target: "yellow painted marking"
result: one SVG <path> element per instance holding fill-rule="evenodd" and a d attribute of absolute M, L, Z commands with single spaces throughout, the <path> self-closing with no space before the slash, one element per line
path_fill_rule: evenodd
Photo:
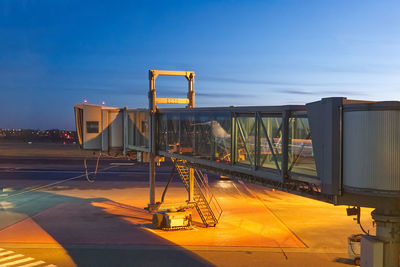
<path fill-rule="evenodd" d="M 39 261 L 34 258 L 31 257 L 27 257 L 24 255 L 20 254 L 10 255 L 15 253 L 14 251 L 10 251 L 3 249 L 5 248 L 0 248 L 0 267 L 4 267 L 17 265 L 20 267 L 32 267 L 44 264 L 46 264 L 46 262 L 39 260 Z M 49 267 L 56 267 L 56 265 L 52 264 L 50 264 L 45 266 Z M 23 263 L 27 263 L 27 264 L 23 265 L 18 265 Z M 34 262 L 28 263 L 27 262 L 31 262 L 29 261 L 36 261 Z M 25 257 L 25 258 L 20 259 L 22 258 L 20 257 Z M 15 261 L 10 261 L 13 260 Z"/>
<path fill-rule="evenodd" d="M 175 98 L 156 98 L 156 104 L 189 104 L 189 99 Z"/>
<path fill-rule="evenodd" d="M 0 253 L 0 257 L 3 256 L 15 253 L 12 251 L 7 251 L 5 252 Z"/>
<path fill-rule="evenodd" d="M 0 259 L 0 262 L 4 262 L 17 258 L 24 257 L 24 255 L 18 254 L 16 255 L 14 255 Z"/>
<path fill-rule="evenodd" d="M 10 192 L 15 190 L 12 188 L 3 188 L 3 190 L 1 191 L 6 192 Z"/>
<path fill-rule="evenodd" d="M 30 263 L 19 267 L 32 267 L 40 265 L 46 263 L 43 261 L 38 261 L 31 263 Z"/>
<path fill-rule="evenodd" d="M 16 265 L 22 263 L 23 263 L 34 260 L 34 258 L 29 257 L 27 258 L 22 259 L 7 263 L 0 265 L 3 267 Z"/>

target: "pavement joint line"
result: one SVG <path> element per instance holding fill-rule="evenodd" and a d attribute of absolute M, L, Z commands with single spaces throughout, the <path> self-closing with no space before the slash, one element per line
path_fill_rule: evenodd
<path fill-rule="evenodd" d="M 246 185 L 243 181 L 239 180 L 238 181 L 239 183 L 243 185 L 246 190 L 258 200 L 260 201 L 262 205 L 266 208 L 267 212 L 268 210 L 272 216 L 283 226 L 288 229 L 288 230 L 295 238 L 296 239 L 306 247 L 308 247 L 308 245 L 291 230 L 271 209 L 267 206 L 261 198 Z"/>

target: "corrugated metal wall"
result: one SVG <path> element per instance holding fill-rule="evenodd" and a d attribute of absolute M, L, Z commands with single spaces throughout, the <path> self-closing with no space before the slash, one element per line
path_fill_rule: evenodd
<path fill-rule="evenodd" d="M 343 121 L 343 185 L 358 188 L 379 190 L 400 191 L 400 110 L 382 111 L 371 110 L 367 111 L 352 111 L 344 112 Z"/>

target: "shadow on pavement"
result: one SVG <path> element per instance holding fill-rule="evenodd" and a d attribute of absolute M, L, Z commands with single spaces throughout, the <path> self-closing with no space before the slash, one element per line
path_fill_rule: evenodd
<path fill-rule="evenodd" d="M 142 209 L 114 202 L 103 198 L 85 199 L 58 195 L 45 192 L 36 191 L 16 197 L 7 199 L 8 206 L 0 209 L 0 216 L 2 220 L 11 214 L 15 215 L 14 220 L 8 220 L 8 225 L 2 225 L 0 232 L 0 242 L 35 244 L 39 239 L 32 233 L 13 238 L 13 233 L 22 231 L 28 233 L 33 222 L 56 242 L 63 247 L 77 266 L 207 266 L 211 266 L 211 264 L 194 253 L 158 236 L 142 226 L 151 223 L 151 215 Z"/>
<path fill-rule="evenodd" d="M 354 261 L 348 258 L 337 258 L 333 261 L 336 262 L 341 263 L 353 266 L 355 266 Z"/>

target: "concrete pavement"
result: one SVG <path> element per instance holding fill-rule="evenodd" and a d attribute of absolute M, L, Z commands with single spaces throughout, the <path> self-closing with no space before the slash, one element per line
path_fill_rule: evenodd
<path fill-rule="evenodd" d="M 262 266 L 345 266 L 351 263 L 347 258 L 346 239 L 348 235 L 360 232 L 359 228 L 345 212 L 345 207 L 335 207 L 328 204 L 255 185 L 226 180 L 210 179 L 210 183 L 224 211 L 219 225 L 215 228 L 202 228 L 198 216 L 194 216 L 195 226 L 193 230 L 166 232 L 150 228 L 151 216 L 143 208 L 148 204 L 147 176 L 143 173 L 131 173 L 118 167 L 99 176 L 95 183 L 89 183 L 82 177 L 39 189 L 30 191 L 36 187 L 64 180 L 75 175 L 61 172 L 42 172 L 33 177 L 31 172 L 18 172 L 18 179 L 10 179 L 9 172 L 0 172 L 0 180 L 7 189 L 0 198 L 0 248 L 44 263 L 40 266 L 51 264 L 62 266 L 207 266 L 211 265 L 224 266 L 246 266 L 255 264 Z M 188 197 L 182 185 L 176 179 L 167 194 L 167 202 L 184 201 Z M 168 171 L 161 171 L 158 180 L 157 194 L 159 198 L 168 177 Z M 363 219 L 364 226 L 373 230 L 370 220 L 369 210 L 365 209 Z M 42 174 L 46 179 L 40 179 Z"/>

